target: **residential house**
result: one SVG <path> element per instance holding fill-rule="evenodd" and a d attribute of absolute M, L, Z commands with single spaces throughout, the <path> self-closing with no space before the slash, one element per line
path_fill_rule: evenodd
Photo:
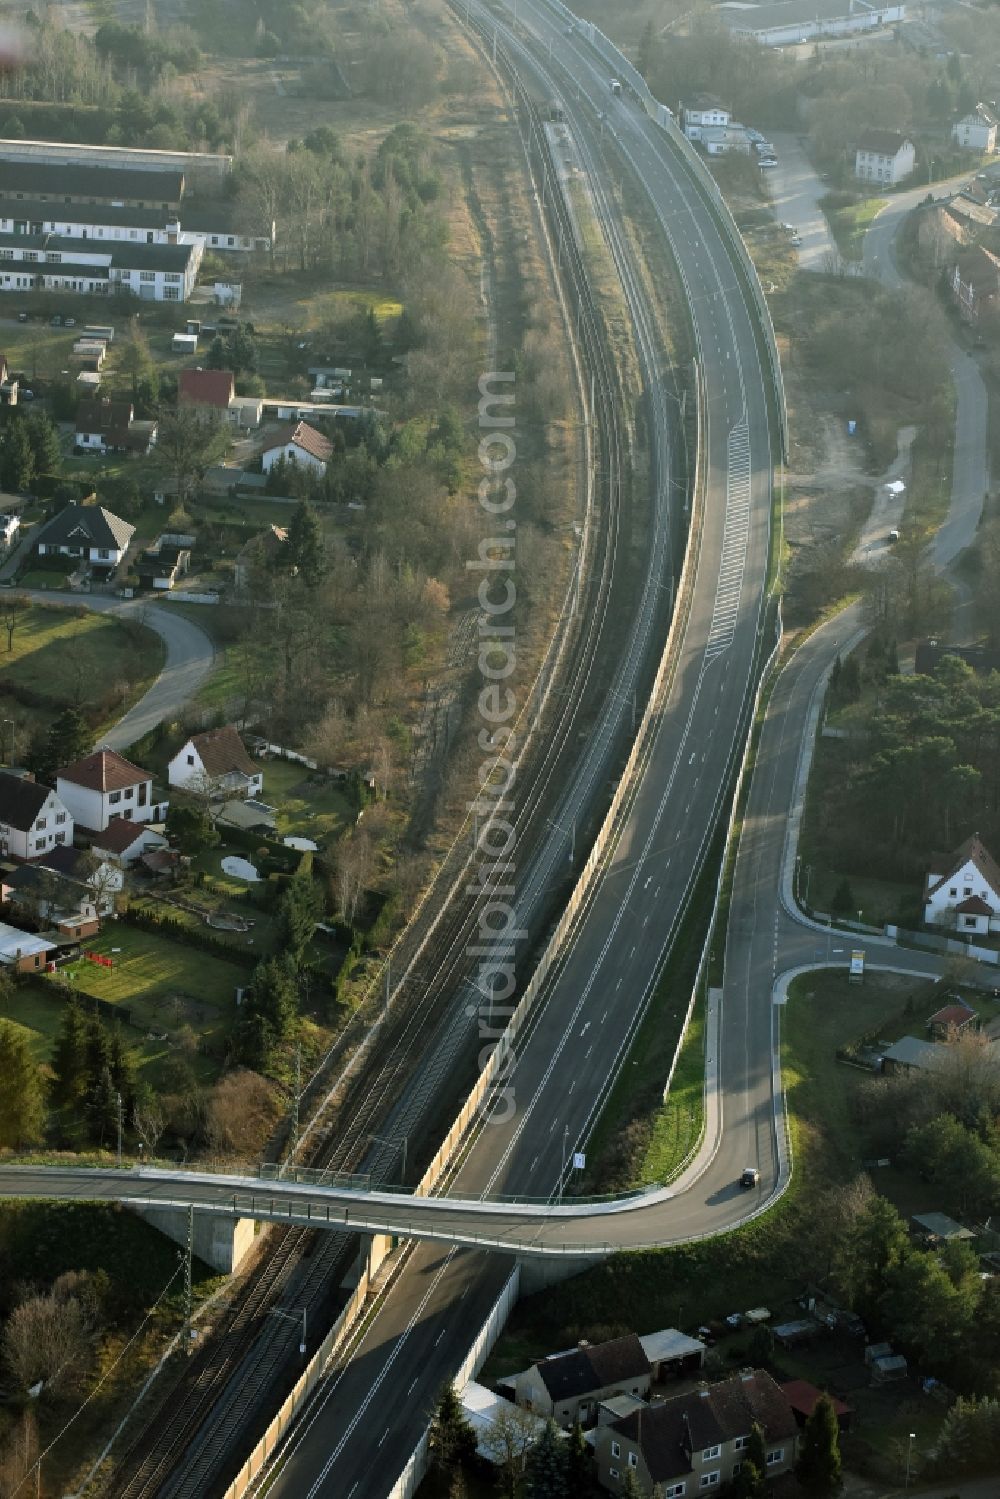
<path fill-rule="evenodd" d="M 135 527 L 103 507 L 71 503 L 40 528 L 35 539 L 35 548 L 39 556 L 62 554 L 88 561 L 91 565 L 112 572 L 124 558 L 135 531 Z"/>
<path fill-rule="evenodd" d="M 932 1042 L 928 1042 L 912 1036 L 905 1036 L 884 1050 L 882 1057 L 882 1070 L 885 1075 L 890 1076 L 913 1071 L 923 1071 L 932 1070 L 939 1065 L 943 1054 L 942 1047 Z"/>
<path fill-rule="evenodd" d="M 237 555 L 235 562 L 234 582 L 238 591 L 245 591 L 250 586 L 254 573 L 273 564 L 287 541 L 288 533 L 286 528 L 272 525 L 265 530 L 250 538 Z"/>
<path fill-rule="evenodd" d="M 935 1040 L 948 1040 L 967 1030 L 978 1028 L 978 1016 L 976 1011 L 962 1000 L 954 998 L 930 1017 L 926 1026 Z"/>
<path fill-rule="evenodd" d="M 578 1347 L 544 1358 L 516 1376 L 513 1382 L 517 1404 L 532 1413 L 555 1420 L 558 1425 L 569 1429 L 576 1421 L 586 1425 L 596 1417 L 598 1405 L 610 1396 L 621 1394 L 645 1397 L 651 1388 L 652 1366 L 635 1333 L 595 1345 L 581 1343 Z"/>
<path fill-rule="evenodd" d="M 792 1407 L 778 1384 L 764 1371 L 750 1370 L 712 1386 L 637 1409 L 617 1421 L 598 1426 L 594 1439 L 599 1484 L 611 1493 L 619 1493 L 630 1471 L 643 1495 L 652 1495 L 655 1487 L 666 1499 L 675 1499 L 726 1487 L 738 1475 L 755 1423 L 764 1431 L 767 1479 L 775 1478 L 793 1468 L 798 1446 L 798 1428 Z"/>
<path fill-rule="evenodd" d="M 189 368 L 180 371 L 178 377 L 178 404 L 189 405 L 228 414 L 230 404 L 235 396 L 235 377 L 233 371 L 197 368 Z"/>
<path fill-rule="evenodd" d="M 691 1338 L 676 1329 L 664 1329 L 657 1332 L 640 1336 L 639 1341 L 651 1367 L 651 1376 L 654 1383 L 661 1383 L 670 1378 L 691 1377 L 703 1368 L 706 1354 L 706 1345 L 697 1339 Z"/>
<path fill-rule="evenodd" d="M 124 876 L 122 868 L 101 851 L 93 849 L 89 853 L 99 856 L 94 860 L 84 851 L 68 846 L 61 846 L 51 850 L 44 858 L 42 867 L 86 884 L 94 891 L 98 915 L 104 916 L 115 910 L 116 897 L 124 888 Z M 142 831 L 131 824 L 122 824 L 137 832 Z"/>
<path fill-rule="evenodd" d="M 972 225 L 959 213 L 954 212 L 950 204 L 936 203 L 921 211 L 917 219 L 917 240 L 918 250 L 922 258 L 933 266 L 954 265 L 956 255 L 969 245 L 973 231 Z"/>
<path fill-rule="evenodd" d="M 44 921 L 62 936 L 78 940 L 96 935 L 100 929 L 97 895 L 89 884 L 40 864 L 26 864 L 14 871 L 8 881 L 11 888 L 10 903 L 26 910 L 35 922 Z"/>
<path fill-rule="evenodd" d="M 723 126 L 708 126 L 700 128 L 699 141 L 709 156 L 718 156 L 732 153 L 749 155 L 751 147 L 751 142 L 744 126 L 737 124 Z"/>
<path fill-rule="evenodd" d="M 14 406 L 18 405 L 19 387 L 19 381 L 13 376 L 8 367 L 8 363 L 5 355 L 0 354 L 0 404 Z"/>
<path fill-rule="evenodd" d="M 944 1213 L 934 1211 L 913 1216 L 912 1221 L 917 1232 L 928 1245 L 940 1246 L 948 1242 L 962 1242 L 971 1243 L 976 1237 L 975 1233 Z"/>
<path fill-rule="evenodd" d="M 696 141 L 701 139 L 703 130 L 709 127 L 725 127 L 730 125 L 732 118 L 732 111 L 713 96 L 703 93 L 695 96 L 688 102 L 681 105 L 682 129 L 689 140 Z"/>
<path fill-rule="evenodd" d="M 835 1396 L 823 1391 L 808 1381 L 804 1380 L 782 1381 L 781 1388 L 791 1408 L 800 1431 L 813 1412 L 817 1403 L 825 1392 L 833 1406 L 841 1435 L 850 1429 L 851 1418 L 854 1413 L 853 1408 Z"/>
<path fill-rule="evenodd" d="M 912 173 L 915 163 L 915 151 L 912 142 L 899 133 L 885 130 L 869 130 L 862 135 L 856 149 L 855 176 L 865 182 L 879 186 L 889 186 L 903 181 Z"/>
<path fill-rule="evenodd" d="M 113 817 L 104 829 L 95 835 L 91 843 L 92 852 L 120 871 L 139 862 L 146 853 L 167 848 L 168 844 L 166 837 L 152 828 L 148 823 L 139 823 L 122 817 Z M 121 880 L 116 888 L 121 888 Z"/>
<path fill-rule="evenodd" d="M 0 550 L 10 549 L 20 528 L 21 520 L 19 514 L 0 513 Z"/>
<path fill-rule="evenodd" d="M 21 860 L 38 860 L 58 845 L 72 845 L 74 830 L 73 816 L 61 798 L 49 788 L 38 783 L 30 776 L 0 770 L 0 855 Z"/>
<path fill-rule="evenodd" d="M 982 154 L 996 152 L 997 140 L 998 119 L 992 108 L 979 102 L 971 112 L 956 122 L 952 128 L 952 137 L 960 147 Z"/>
<path fill-rule="evenodd" d="M 76 417 L 75 445 L 89 451 L 99 452 L 116 451 L 147 455 L 155 444 L 159 425 L 154 421 L 135 421 L 133 404 L 129 401 L 105 397 L 80 400 Z"/>
<path fill-rule="evenodd" d="M 244 800 L 258 796 L 263 786 L 263 772 L 250 758 L 235 726 L 229 725 L 192 736 L 170 761 L 168 767 L 169 785 L 200 793 L 236 794 Z"/>
<path fill-rule="evenodd" d="M 972 247 L 958 255 L 953 267 L 951 281 L 952 295 L 962 319 L 971 324 L 978 324 L 997 311 L 1000 294 L 1000 257 L 980 245 Z"/>
<path fill-rule="evenodd" d="M 21 973 L 32 973 L 44 970 L 50 959 L 49 955 L 57 950 L 58 944 L 50 939 L 26 932 L 0 921 L 0 965 Z"/>
<path fill-rule="evenodd" d="M 978 935 L 1000 931 L 1000 868 L 977 834 L 964 841 L 952 856 L 935 859 L 934 869 L 926 877 L 924 899 L 924 922 L 928 925 L 952 927 L 963 934 Z"/>
<path fill-rule="evenodd" d="M 112 820 L 121 819 L 131 822 L 162 822 L 166 815 L 168 801 L 155 790 L 151 773 L 133 764 L 115 751 L 101 749 L 58 770 L 56 781 L 58 794 L 72 814 L 79 829 L 93 841 L 94 835 L 105 832 Z"/>
<path fill-rule="evenodd" d="M 297 421 L 282 428 L 271 438 L 262 455 L 263 470 L 266 474 L 282 459 L 311 469 L 322 477 L 333 452 L 333 445 L 324 435 L 303 421 Z"/>

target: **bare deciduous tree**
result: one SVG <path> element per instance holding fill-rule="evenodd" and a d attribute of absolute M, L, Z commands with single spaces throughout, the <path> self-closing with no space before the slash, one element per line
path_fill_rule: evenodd
<path fill-rule="evenodd" d="M 210 1147 L 218 1154 L 239 1156 L 243 1161 L 255 1159 L 259 1154 L 281 1111 L 281 1101 L 277 1089 L 263 1077 L 251 1070 L 241 1069 L 224 1075 L 212 1088 L 207 1099 L 205 1130 Z"/>
<path fill-rule="evenodd" d="M 29 1296 L 14 1309 L 4 1329 L 1 1347 L 3 1363 L 18 1391 L 22 1393 L 41 1381 L 52 1394 L 66 1393 L 76 1388 L 86 1372 L 92 1356 L 93 1334 L 99 1318 L 99 1305 L 92 1278 L 84 1272 L 68 1272 L 56 1279 L 49 1294 Z"/>

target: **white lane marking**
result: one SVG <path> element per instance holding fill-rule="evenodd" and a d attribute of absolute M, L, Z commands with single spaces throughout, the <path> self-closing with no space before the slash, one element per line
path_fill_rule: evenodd
<path fill-rule="evenodd" d="M 727 483 L 726 516 L 716 596 L 705 658 L 710 661 L 723 654 L 734 641 L 749 539 L 751 488 L 751 458 L 748 422 L 745 418 L 732 428 L 727 438 Z"/>

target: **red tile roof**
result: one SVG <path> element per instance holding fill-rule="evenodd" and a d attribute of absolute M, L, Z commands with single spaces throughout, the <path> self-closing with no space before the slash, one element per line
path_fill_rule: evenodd
<path fill-rule="evenodd" d="M 928 1021 L 928 1026 L 937 1026 L 962 1028 L 976 1018 L 977 1012 L 970 1007 L 960 1003 L 953 1003 L 944 1007 L 930 1017 Z"/>
<path fill-rule="evenodd" d="M 329 460 L 333 451 L 332 443 L 321 433 L 304 422 L 300 421 L 296 423 L 291 423 L 282 428 L 270 439 L 266 452 L 281 448 L 291 443 L 316 458 L 325 462 Z"/>
<path fill-rule="evenodd" d="M 105 831 L 94 834 L 94 843 L 96 847 L 114 854 L 123 854 L 147 833 L 147 824 L 128 821 L 123 818 L 111 818 Z"/>
<path fill-rule="evenodd" d="M 151 773 L 136 766 L 114 751 L 103 749 L 57 770 L 57 777 L 89 789 L 105 792 L 119 790 L 152 780 Z"/>
<path fill-rule="evenodd" d="M 981 916 L 993 916 L 993 909 L 980 897 L 975 895 L 964 900 L 956 906 L 957 913 Z"/>
<path fill-rule="evenodd" d="M 178 377 L 178 403 L 208 406 L 226 410 L 235 393 L 235 378 L 233 372 L 226 370 L 212 370 L 196 368 L 181 370 Z"/>
<path fill-rule="evenodd" d="M 781 1383 L 781 1389 L 789 1403 L 792 1410 L 808 1418 L 823 1394 L 827 1394 L 838 1417 L 852 1414 L 854 1409 L 829 1392 L 822 1391 L 810 1382 L 803 1380 L 793 1380 Z"/>
<path fill-rule="evenodd" d="M 213 777 L 220 776 L 236 771 L 250 777 L 259 773 L 258 767 L 252 762 L 235 727 L 230 725 L 193 736 L 190 742 L 199 755 L 206 774 Z"/>

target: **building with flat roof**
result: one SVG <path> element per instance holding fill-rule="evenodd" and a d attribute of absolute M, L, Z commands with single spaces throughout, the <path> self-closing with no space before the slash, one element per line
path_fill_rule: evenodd
<path fill-rule="evenodd" d="M 750 38 L 765 46 L 782 46 L 878 30 L 905 19 L 905 4 L 869 4 L 864 0 L 809 0 L 809 4 L 796 0 L 775 0 L 771 3 L 756 4 L 749 0 L 725 0 L 715 8 L 720 19 L 733 34 Z"/>

